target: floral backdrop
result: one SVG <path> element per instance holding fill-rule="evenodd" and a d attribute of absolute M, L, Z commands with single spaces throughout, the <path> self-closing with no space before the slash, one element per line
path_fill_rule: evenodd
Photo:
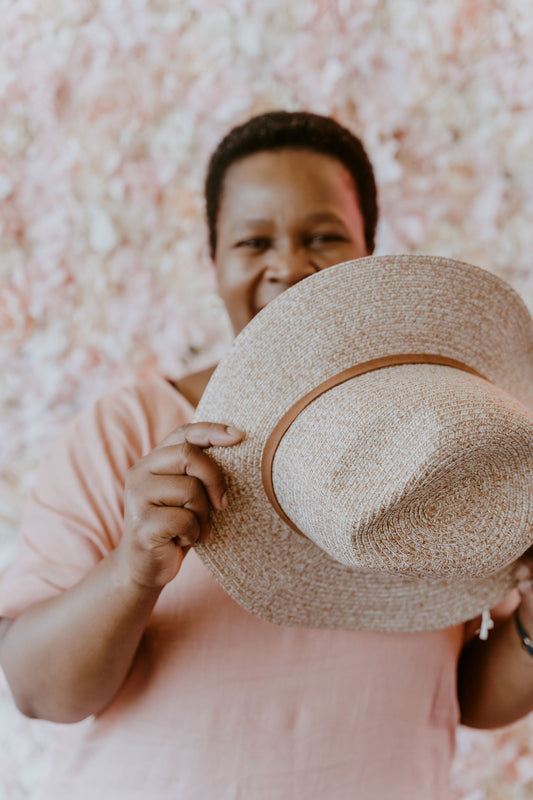
<path fill-rule="evenodd" d="M 0 355 L 1 359 L 0 570 L 13 556 L 21 507 L 44 449 L 74 413 L 117 384 L 158 372 L 176 376 L 219 359 L 230 339 L 229 326 L 214 287 L 203 222 L 202 182 L 208 154 L 228 128 L 253 114 L 274 108 L 303 109 L 332 114 L 363 137 L 376 167 L 382 214 L 376 252 L 425 252 L 454 257 L 484 266 L 511 282 L 533 310 L 533 13 L 524 0 L 291 0 L 197 0 L 0 0 Z M 533 721 L 527 720 L 495 734 L 459 730 L 455 777 L 457 798 L 471 800 L 533 797 Z M 16 713 L 3 682 L 0 686 L 0 799 L 24 800 L 46 772 L 54 725 L 27 721 Z"/>

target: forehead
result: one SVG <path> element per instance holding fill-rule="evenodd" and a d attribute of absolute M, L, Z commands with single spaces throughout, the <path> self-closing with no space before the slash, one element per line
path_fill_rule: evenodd
<path fill-rule="evenodd" d="M 299 210 L 310 212 L 327 207 L 331 210 L 358 206 L 357 194 L 352 176 L 340 161 L 332 157 L 309 150 L 285 148 L 281 150 L 265 151 L 244 157 L 230 166 L 225 176 L 218 222 L 225 222 L 226 218 L 278 209 L 283 206 L 295 212 Z"/>

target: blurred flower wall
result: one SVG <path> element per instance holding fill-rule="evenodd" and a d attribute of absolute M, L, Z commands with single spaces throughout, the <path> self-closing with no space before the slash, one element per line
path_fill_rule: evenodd
<path fill-rule="evenodd" d="M 458 258 L 491 269 L 512 283 L 533 310 L 533 13 L 524 0 L 330 0 L 228 0 L 151 0 L 0 0 L 0 355 L 1 361 L 0 568 L 12 557 L 21 506 L 44 448 L 73 414 L 113 386 L 158 371 L 174 377 L 217 360 L 230 341 L 229 325 L 217 296 L 207 253 L 203 217 L 202 184 L 208 154 L 228 128 L 253 114 L 274 108 L 303 109 L 332 114 L 363 137 L 376 167 L 382 211 L 377 252 L 426 252 Z M 533 797 L 533 722 L 526 721 L 494 735 L 459 731 L 455 778 L 458 798 L 471 800 Z M 17 715 L 3 685 L 0 690 L 0 799 L 23 800 L 47 768 L 52 725 L 28 722 Z"/>

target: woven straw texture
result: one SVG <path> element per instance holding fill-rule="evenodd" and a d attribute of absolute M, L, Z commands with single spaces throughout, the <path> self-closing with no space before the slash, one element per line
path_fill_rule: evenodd
<path fill-rule="evenodd" d="M 319 273 L 289 290 L 263 310 L 240 335 L 214 375 L 197 410 L 196 418 L 234 424 L 246 431 L 246 440 L 234 448 L 211 448 L 211 454 L 227 473 L 229 510 L 213 514 L 214 542 L 196 549 L 222 586 L 245 608 L 270 622 L 290 625 L 394 631 L 440 628 L 469 619 L 496 603 L 510 590 L 512 563 L 533 541 L 533 504 L 530 491 L 533 474 L 533 321 L 519 297 L 502 280 L 478 268 L 434 256 L 383 256 L 349 262 Z M 273 463 L 274 489 L 283 509 L 306 536 L 299 535 L 277 516 L 263 491 L 260 472 L 263 447 L 273 427 L 292 404 L 318 384 L 356 363 L 404 352 L 440 354 L 466 363 L 488 380 L 439 365 L 407 365 L 374 371 L 341 385 L 318 398 L 295 420 L 281 441 Z"/>

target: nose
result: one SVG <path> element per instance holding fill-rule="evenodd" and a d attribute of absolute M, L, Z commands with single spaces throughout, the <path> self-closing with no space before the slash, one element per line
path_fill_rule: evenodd
<path fill-rule="evenodd" d="M 289 247 L 271 250 L 268 254 L 264 276 L 272 283 L 279 283 L 289 286 L 293 285 L 317 271 L 317 269 L 309 259 L 309 255 L 306 253 L 304 248 Z"/>

